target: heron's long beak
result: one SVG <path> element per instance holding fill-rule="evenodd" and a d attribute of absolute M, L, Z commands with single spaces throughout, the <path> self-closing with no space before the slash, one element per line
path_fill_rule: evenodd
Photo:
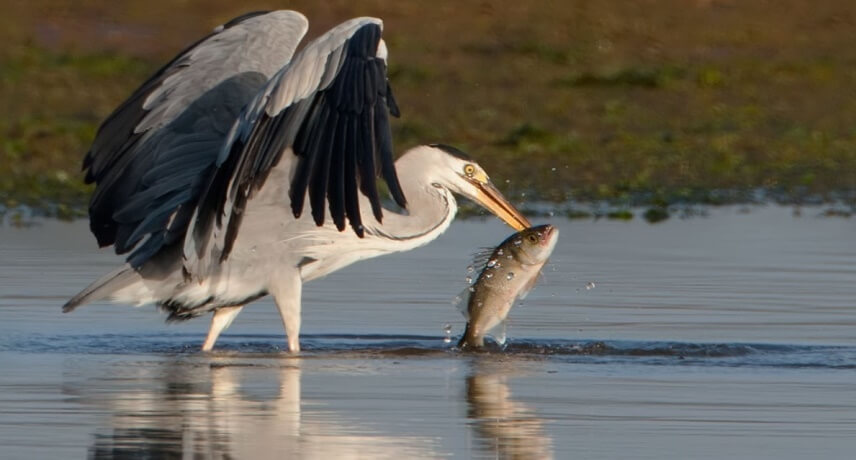
<path fill-rule="evenodd" d="M 517 231 L 531 227 L 529 220 L 507 201 L 495 186 L 489 182 L 484 183 L 476 182 L 475 184 L 477 188 L 476 199 L 481 205 L 485 207 L 506 223 Z"/>

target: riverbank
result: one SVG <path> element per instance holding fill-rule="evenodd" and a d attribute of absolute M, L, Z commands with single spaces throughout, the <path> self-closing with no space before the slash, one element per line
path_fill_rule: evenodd
<path fill-rule="evenodd" d="M 441 141 L 459 146 L 479 160 L 515 202 L 535 199 L 558 203 L 607 201 L 661 207 L 682 203 L 736 202 L 760 189 L 780 202 L 853 202 L 856 188 L 856 51 L 851 45 L 856 6 L 845 0 L 808 5 L 796 0 L 765 2 L 671 0 L 646 3 L 627 0 L 611 2 L 492 2 L 488 4 L 441 2 L 427 10 L 404 2 L 291 2 L 288 6 L 305 13 L 312 23 L 311 36 L 352 15 L 375 15 L 385 19 L 385 36 L 391 52 L 389 72 L 403 115 L 392 123 L 398 152 L 420 143 Z M 72 217 L 82 214 L 90 188 L 83 185 L 79 165 L 101 121 L 150 74 L 185 45 L 246 8 L 230 2 L 193 0 L 177 4 L 135 0 L 119 3 L 96 1 L 70 8 L 57 1 L 17 2 L 0 21 L 0 102 L 0 204 L 11 210 L 23 205 L 48 215 Z M 258 2 L 254 8 L 283 7 L 278 2 Z"/>

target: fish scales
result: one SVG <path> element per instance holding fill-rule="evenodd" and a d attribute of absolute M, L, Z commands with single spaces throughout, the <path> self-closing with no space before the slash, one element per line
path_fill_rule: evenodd
<path fill-rule="evenodd" d="M 474 284 L 468 288 L 466 307 L 462 312 L 467 319 L 467 326 L 458 346 L 463 348 L 470 347 L 483 347 L 485 336 L 491 334 L 501 345 L 505 340 L 505 325 L 506 319 L 517 298 L 522 298 L 534 287 L 542 268 L 550 256 L 558 238 L 558 229 L 551 225 L 543 225 L 526 229 L 509 237 L 492 250 Z M 499 328 L 499 334 L 495 332 Z"/>

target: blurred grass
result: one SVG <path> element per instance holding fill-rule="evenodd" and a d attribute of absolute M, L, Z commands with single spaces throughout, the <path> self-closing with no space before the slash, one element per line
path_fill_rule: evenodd
<path fill-rule="evenodd" d="M 390 74 L 403 114 L 393 125 L 398 152 L 419 143 L 446 142 L 472 153 L 513 199 L 580 200 L 626 200 L 641 196 L 657 207 L 676 201 L 715 202 L 742 194 L 723 194 L 715 191 L 767 188 L 795 200 L 856 189 L 856 49 L 852 45 L 856 23 L 856 3 L 845 0 L 819 2 L 742 0 L 579 1 L 405 2 L 381 1 L 265 1 L 185 0 L 181 2 L 126 0 L 122 2 L 40 0 L 14 3 L 0 22 L 0 204 L 10 208 L 22 203 L 71 216 L 84 203 L 89 189 L 81 184 L 80 162 L 101 120 L 160 65 L 193 40 L 229 18 L 252 9 L 293 8 L 310 18 L 312 37 L 347 18 L 360 15 L 382 16 L 390 52 Z"/>

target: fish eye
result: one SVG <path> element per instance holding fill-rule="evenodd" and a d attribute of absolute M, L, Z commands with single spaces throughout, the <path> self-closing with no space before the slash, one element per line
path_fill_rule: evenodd
<path fill-rule="evenodd" d="M 475 166 L 471 164 L 466 164 L 463 169 L 464 172 L 467 177 L 473 177 L 475 173 Z"/>
<path fill-rule="evenodd" d="M 537 243 L 538 241 L 538 236 L 534 234 L 530 234 L 527 238 L 531 243 Z"/>

